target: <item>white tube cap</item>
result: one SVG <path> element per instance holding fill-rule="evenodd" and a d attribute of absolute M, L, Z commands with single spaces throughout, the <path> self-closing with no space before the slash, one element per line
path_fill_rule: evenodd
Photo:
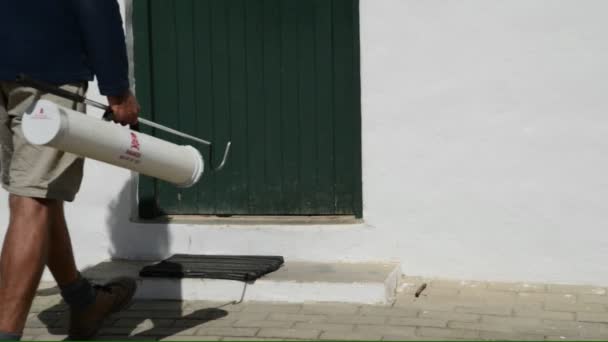
<path fill-rule="evenodd" d="M 22 121 L 22 128 L 24 136 L 29 143 L 36 145 L 45 145 L 50 144 L 61 136 L 63 129 L 61 114 L 57 105 L 47 100 L 38 100 L 31 112 L 24 113 Z"/>
<path fill-rule="evenodd" d="M 188 188 L 193 186 L 198 183 L 204 172 L 204 160 L 201 154 L 198 150 L 193 147 L 188 145 L 183 147 L 190 151 L 195 162 L 195 166 L 193 174 L 191 179 L 186 182 L 181 184 L 177 184 L 178 187 L 183 188 Z"/>

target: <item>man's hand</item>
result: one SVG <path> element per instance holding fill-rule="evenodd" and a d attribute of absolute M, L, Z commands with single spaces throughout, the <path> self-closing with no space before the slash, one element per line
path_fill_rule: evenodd
<path fill-rule="evenodd" d="M 114 121 L 115 121 L 124 125 L 136 125 L 138 121 L 138 115 L 140 111 L 140 106 L 137 100 L 130 90 L 123 96 L 108 96 L 107 99 L 114 116 Z"/>

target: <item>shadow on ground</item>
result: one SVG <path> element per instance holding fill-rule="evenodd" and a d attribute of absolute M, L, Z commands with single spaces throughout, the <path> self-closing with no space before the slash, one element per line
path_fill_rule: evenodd
<path fill-rule="evenodd" d="M 141 301 L 132 303 L 131 308 L 112 316 L 106 320 L 103 327 L 96 337 L 101 340 L 121 340 L 130 339 L 159 340 L 178 335 L 194 335 L 193 329 L 197 329 L 207 323 L 227 316 L 228 312 L 220 308 L 206 308 L 192 311 L 184 310 L 185 303 L 180 301 L 152 302 Z M 53 335 L 68 335 L 68 317 L 69 313 L 64 304 L 58 304 L 38 314 L 38 319 L 46 326 L 49 333 Z M 150 304 L 155 304 L 157 310 L 152 310 Z"/>
<path fill-rule="evenodd" d="M 208 322 L 219 319 L 228 315 L 227 311 L 213 307 L 196 310 L 186 308 L 186 303 L 179 301 L 134 301 L 127 310 L 116 314 L 107 319 L 98 336 L 103 339 L 161 339 L 174 335 L 178 335 Z M 129 217 L 131 209 L 131 201 L 133 182 L 127 182 L 115 200 L 109 205 L 109 214 L 107 220 L 108 233 L 111 244 L 109 252 L 115 258 L 120 258 L 128 253 L 134 244 L 145 245 L 148 255 L 161 259 L 168 254 L 170 239 L 167 224 L 155 224 L 145 228 L 154 231 L 147 234 L 141 231 L 141 227 L 129 223 Z M 37 315 L 39 327 L 45 326 L 51 335 L 68 335 L 69 312 L 64 304 L 58 304 L 45 309 Z M 165 289 L 175 298 L 181 298 L 181 281 L 171 282 L 173 287 Z M 41 290 L 36 294 L 43 299 L 52 295 L 56 299 L 59 292 L 57 287 Z M 87 274 L 100 273 L 99 268 L 106 268 L 112 264 L 103 263 L 89 269 L 81 270 L 82 274 L 88 278 Z M 121 275 L 109 269 L 104 269 L 103 274 Z"/>

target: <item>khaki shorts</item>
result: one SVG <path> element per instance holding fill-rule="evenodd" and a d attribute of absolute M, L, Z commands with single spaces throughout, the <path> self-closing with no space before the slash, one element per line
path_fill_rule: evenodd
<path fill-rule="evenodd" d="M 49 147 L 37 146 L 29 144 L 24 137 L 21 126 L 22 115 L 39 99 L 47 99 L 65 107 L 84 112 L 84 105 L 30 88 L 19 86 L 13 82 L 0 81 L 0 163 L 2 187 L 12 194 L 27 197 L 53 199 L 73 202 L 82 182 L 84 160 L 76 155 L 59 151 Z M 84 95 L 88 83 L 84 82 L 78 85 L 63 85 L 63 89 Z"/>

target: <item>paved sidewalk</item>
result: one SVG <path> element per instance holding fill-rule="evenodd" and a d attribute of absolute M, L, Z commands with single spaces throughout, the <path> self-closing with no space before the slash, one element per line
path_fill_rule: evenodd
<path fill-rule="evenodd" d="M 608 297 L 606 288 L 575 286 L 442 281 L 405 277 L 397 301 L 391 306 L 379 306 L 338 304 L 298 304 L 252 303 L 237 304 L 202 302 L 138 301 L 132 304 L 128 311 L 113 316 L 107 323 L 99 339 L 192 340 L 436 340 L 567 340 L 608 339 Z M 26 340 L 56 340 L 65 338 L 67 321 L 65 309 L 55 288 L 40 290 L 30 314 L 24 336 Z M 413 295 L 422 283 L 429 283 L 418 299 Z"/>

